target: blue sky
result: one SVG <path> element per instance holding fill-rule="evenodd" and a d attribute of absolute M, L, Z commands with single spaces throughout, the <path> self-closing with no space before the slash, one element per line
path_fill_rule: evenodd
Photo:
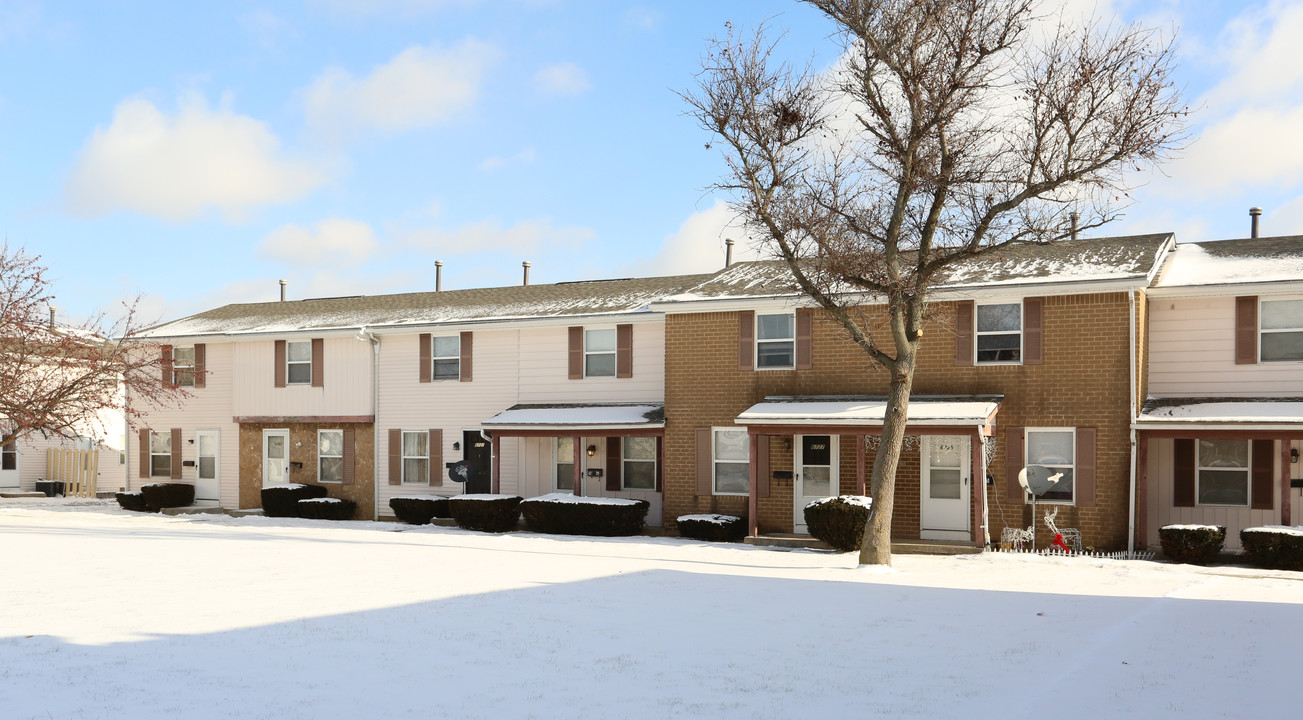
<path fill-rule="evenodd" d="M 814 11 L 788 0 L 287 0 L 283 2 L 0 2 L 0 220 L 9 243 L 43 255 L 64 312 L 83 316 L 141 292 L 149 319 L 168 319 L 222 304 L 276 299 L 278 278 L 288 279 L 291 298 L 434 289 L 434 260 L 443 259 L 445 289 L 518 283 L 523 259 L 532 261 L 535 282 L 712 270 L 721 263 L 729 213 L 704 189 L 724 167 L 674 92 L 690 87 L 706 38 L 721 33 L 727 19 L 747 26 L 765 18 L 790 29 L 783 49 L 822 68 L 837 59 L 827 25 Z M 1194 143 L 1162 173 L 1146 176 L 1111 234 L 1175 231 L 1182 241 L 1244 236 L 1249 205 L 1264 206 L 1264 234 L 1303 234 L 1303 64 L 1296 60 L 1303 38 L 1301 3 L 1048 0 L 1047 12 L 1066 2 L 1069 11 L 1180 29 L 1180 81 L 1194 107 Z"/>

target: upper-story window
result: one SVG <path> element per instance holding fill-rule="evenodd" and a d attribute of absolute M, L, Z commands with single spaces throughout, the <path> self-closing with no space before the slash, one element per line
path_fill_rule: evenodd
<path fill-rule="evenodd" d="M 1044 501 L 1074 503 L 1074 493 L 1075 447 L 1076 443 L 1075 430 L 1071 428 L 1028 428 L 1026 432 L 1026 451 L 1025 466 L 1029 471 L 1034 467 L 1044 468 L 1050 476 L 1062 475 L 1055 487 L 1039 498 Z"/>
<path fill-rule="evenodd" d="M 795 363 L 795 316 L 791 314 L 756 315 L 756 368 L 791 369 Z"/>
<path fill-rule="evenodd" d="M 195 347 L 174 347 L 172 351 L 173 385 L 184 387 L 195 387 Z"/>
<path fill-rule="evenodd" d="M 431 377 L 435 381 L 459 381 L 461 376 L 460 360 L 461 350 L 461 339 L 459 334 L 451 336 L 435 336 L 431 338 L 431 351 L 433 364 Z"/>
<path fill-rule="evenodd" d="M 1303 298 L 1289 300 L 1262 300 L 1260 306 L 1260 357 L 1262 362 L 1281 361 L 1303 361 Z"/>
<path fill-rule="evenodd" d="M 167 432 L 150 432 L 149 436 L 150 444 L 150 477 L 170 477 L 172 473 L 172 434 Z"/>
<path fill-rule="evenodd" d="M 1200 439 L 1197 445 L 1197 492 L 1198 504 L 1249 507 L 1250 465 L 1250 442 L 1246 439 Z"/>
<path fill-rule="evenodd" d="M 584 334 L 584 377 L 616 377 L 616 355 L 617 337 L 615 328 L 607 329 L 585 329 Z"/>
<path fill-rule="evenodd" d="M 1016 363 L 1021 361 L 1022 329 L 1022 303 L 1002 303 L 1000 304 L 980 304 L 976 306 L 976 359 L 978 363 Z"/>
<path fill-rule="evenodd" d="M 286 380 L 288 384 L 310 384 L 312 380 L 312 341 L 286 342 Z"/>

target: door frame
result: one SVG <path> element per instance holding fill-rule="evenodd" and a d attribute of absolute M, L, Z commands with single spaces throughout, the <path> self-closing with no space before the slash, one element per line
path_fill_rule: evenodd
<path fill-rule="evenodd" d="M 12 478 L 12 485 L 0 481 L 0 487 L 8 489 L 17 488 L 21 488 L 22 452 L 17 440 L 12 442 L 13 446 L 14 470 L 0 470 L 0 477 L 7 478 Z"/>
<path fill-rule="evenodd" d="M 920 444 L 920 516 L 920 539 L 929 540 L 947 540 L 972 541 L 972 494 L 973 490 L 972 447 L 972 437 L 965 435 L 923 435 Z M 960 459 L 960 497 L 956 502 L 963 505 L 963 529 L 951 528 L 928 528 L 931 472 L 930 457 L 931 443 L 941 438 L 950 438 L 962 440 L 962 447 L 959 453 Z"/>
<path fill-rule="evenodd" d="M 284 461 L 285 467 L 285 471 L 284 475 L 286 484 L 290 483 L 290 432 L 288 428 L 282 429 L 263 429 L 260 451 L 260 456 L 261 464 L 260 468 L 261 486 L 268 487 L 266 473 L 268 459 L 266 455 L 267 441 L 268 436 L 279 435 L 285 437 L 285 456 Z"/>
<path fill-rule="evenodd" d="M 221 478 L 220 471 L 221 433 L 220 429 L 196 429 L 195 434 L 195 476 L 196 500 L 213 501 L 221 502 Z M 200 484 L 203 479 L 200 475 L 201 467 L 200 461 L 202 445 L 201 436 L 211 435 L 215 438 L 214 475 L 212 482 L 214 483 L 215 497 L 207 498 L 200 497 L 199 492 Z M 265 444 L 262 451 L 265 452 Z"/>
<path fill-rule="evenodd" d="M 839 436 L 835 434 L 813 434 L 809 435 L 794 435 L 793 440 L 793 473 L 794 533 L 809 533 L 804 518 L 804 509 L 808 498 L 817 497 L 803 495 L 804 481 L 802 476 L 804 468 L 802 440 L 807 437 L 829 437 L 830 483 L 829 489 L 833 494 L 824 497 L 836 497 L 840 495 L 839 450 Z"/>
<path fill-rule="evenodd" d="M 489 488 L 487 492 L 492 494 L 493 490 L 493 469 L 495 460 L 492 441 L 484 437 L 482 428 L 474 427 L 472 428 L 462 428 L 462 435 L 460 439 L 462 444 L 461 452 L 463 461 L 469 461 L 468 455 L 470 448 L 470 442 L 467 436 L 472 433 L 477 436 L 481 440 L 487 441 L 488 455 L 488 461 L 485 469 L 488 475 Z M 469 486 L 469 479 L 466 485 Z"/>

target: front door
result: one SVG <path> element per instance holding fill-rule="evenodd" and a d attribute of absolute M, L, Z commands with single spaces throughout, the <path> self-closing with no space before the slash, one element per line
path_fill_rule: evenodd
<path fill-rule="evenodd" d="M 18 450 L 16 442 L 9 442 L 0 447 L 0 488 L 18 488 L 20 484 L 19 461 Z"/>
<path fill-rule="evenodd" d="M 218 461 L 220 432 L 216 430 L 198 430 L 196 434 L 197 449 L 196 454 L 196 472 L 195 495 L 196 501 L 215 502 L 220 502 L 220 489 Z"/>
<path fill-rule="evenodd" d="M 479 430 L 465 430 L 463 434 L 463 456 L 469 466 L 469 473 L 465 489 L 465 493 L 492 493 L 492 446 L 490 441 L 484 438 Z"/>
<path fill-rule="evenodd" d="M 263 430 L 263 486 L 283 485 L 289 483 L 289 430 Z"/>
<path fill-rule="evenodd" d="M 970 439 L 965 436 L 923 436 L 922 441 L 920 535 L 921 539 L 958 540 L 971 540 L 969 520 L 971 481 Z"/>
<path fill-rule="evenodd" d="M 799 533 L 808 533 L 804 517 L 804 509 L 811 501 L 839 494 L 838 459 L 838 437 L 827 435 L 799 435 L 795 437 L 794 480 L 794 532 Z"/>

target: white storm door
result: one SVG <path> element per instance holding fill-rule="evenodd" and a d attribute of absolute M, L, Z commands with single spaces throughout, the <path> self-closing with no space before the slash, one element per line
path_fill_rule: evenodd
<path fill-rule="evenodd" d="M 19 455 L 16 443 L 9 443 L 0 448 L 0 488 L 18 488 L 20 484 Z"/>
<path fill-rule="evenodd" d="M 794 533 L 808 533 L 804 517 L 804 507 L 814 500 L 839 495 L 838 459 L 838 437 L 826 435 L 797 435 L 795 439 L 794 478 Z"/>
<path fill-rule="evenodd" d="M 220 430 L 198 430 L 196 434 L 196 465 L 195 500 L 200 501 L 220 502 L 219 456 Z"/>
<path fill-rule="evenodd" d="M 925 539 L 954 540 L 971 540 L 969 521 L 970 514 L 971 468 L 970 439 L 965 436 L 923 436 L 921 446 L 921 479 L 920 538 Z"/>
<path fill-rule="evenodd" d="M 289 461 L 288 454 L 289 430 L 263 430 L 263 486 L 282 485 L 289 482 Z"/>

